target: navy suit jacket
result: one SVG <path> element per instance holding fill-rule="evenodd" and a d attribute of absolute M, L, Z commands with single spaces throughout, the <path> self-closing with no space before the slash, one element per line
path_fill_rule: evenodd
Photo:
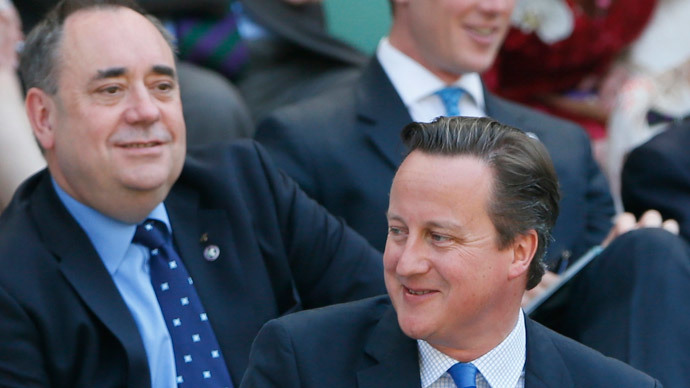
<path fill-rule="evenodd" d="M 293 314 L 267 323 L 257 337 L 251 351 L 249 366 L 240 388 L 314 388 L 318 387 L 341 388 L 378 388 L 382 387 L 421 388 L 417 343 L 403 333 L 398 324 L 396 314 L 386 295 L 355 302 Z M 526 339 L 525 388 L 616 387 L 660 387 L 659 382 L 621 362 L 604 356 L 597 352 L 558 334 L 526 318 Z"/>
<path fill-rule="evenodd" d="M 219 342 L 235 386 L 239 384 L 245 370 L 252 340 L 264 323 L 285 313 L 385 293 L 380 255 L 360 237 L 302 193 L 292 181 L 268 163 L 268 156 L 254 142 L 246 141 L 229 147 L 200 149 L 199 157 L 188 157 L 181 176 L 164 202 L 172 224 L 175 246 L 191 275 Z M 150 381 L 145 350 L 135 323 L 110 276 L 86 234 L 63 206 L 53 189 L 48 172 L 42 171 L 23 184 L 0 219 L 0 278 L 0 387 L 149 387 Z M 204 247 L 215 243 L 220 249 L 220 256 L 215 262 L 203 259 Z"/>
<path fill-rule="evenodd" d="M 688 150 L 690 146 L 690 119 L 671 125 L 667 130 L 657 135 L 646 143 L 631 151 L 624 165 L 622 173 L 622 198 L 625 210 L 633 213 L 639 216 L 648 209 L 658 209 L 664 218 L 672 218 L 678 220 L 680 227 L 680 233 L 686 240 L 690 242 L 690 154 Z"/>
<path fill-rule="evenodd" d="M 342 217 L 377 248 L 383 251 L 387 233 L 386 213 L 388 206 L 388 195 L 394 174 L 406 153 L 400 137 L 400 130 L 412 120 L 406 108 L 378 61 L 374 58 L 365 70 L 358 83 L 337 89 L 311 99 L 277 110 L 259 125 L 255 138 L 266 146 L 277 165 L 294 178 L 306 192 L 334 214 Z M 487 114 L 496 120 L 535 134 L 545 144 L 552 158 L 559 178 L 562 196 L 558 221 L 553 231 L 555 241 L 548 254 L 548 260 L 555 261 L 563 256 L 578 256 L 590 247 L 601 242 L 609 231 L 614 208 L 606 180 L 593 159 L 588 137 L 581 128 L 572 123 L 555 118 L 507 101 L 485 92 Z"/>

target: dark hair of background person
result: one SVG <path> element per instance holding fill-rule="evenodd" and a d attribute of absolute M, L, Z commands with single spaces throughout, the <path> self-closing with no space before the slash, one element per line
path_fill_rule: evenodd
<path fill-rule="evenodd" d="M 36 87 L 52 95 L 56 94 L 58 89 L 57 83 L 60 57 L 59 47 L 62 40 L 65 20 L 71 15 L 81 10 L 90 9 L 102 9 L 123 7 L 131 9 L 147 18 L 159 31 L 175 53 L 176 51 L 174 40 L 159 20 L 146 12 L 135 2 L 131 0 L 63 0 L 50 10 L 44 19 L 32 29 L 27 38 L 20 59 L 20 71 L 26 89 Z"/>
<path fill-rule="evenodd" d="M 487 210 L 498 234 L 497 245 L 499 249 L 507 248 L 517 236 L 534 229 L 538 236 L 538 246 L 530 266 L 526 288 L 531 289 L 539 283 L 545 271 L 545 267 L 542 261 L 551 238 L 551 230 L 558 216 L 560 195 L 557 176 L 554 167 L 546 149 L 538 140 L 534 139 L 517 129 L 487 118 L 455 117 L 440 117 L 429 123 L 410 123 L 401 132 L 403 142 L 411 153 L 416 150 L 426 154 L 450 156 L 472 156 L 486 163 L 493 172 L 492 193 Z"/>

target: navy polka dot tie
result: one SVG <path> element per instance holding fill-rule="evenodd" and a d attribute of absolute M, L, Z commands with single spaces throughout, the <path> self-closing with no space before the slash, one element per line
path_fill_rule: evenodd
<path fill-rule="evenodd" d="M 476 388 L 476 375 L 478 371 L 474 365 L 470 363 L 455 363 L 448 371 L 458 388 Z"/>
<path fill-rule="evenodd" d="M 233 386 L 216 338 L 193 284 L 192 280 L 174 248 L 166 226 L 160 221 L 149 219 L 137 227 L 133 241 L 150 249 L 150 271 L 151 281 L 172 340 L 177 376 L 178 387 L 222 387 L 229 388 Z"/>
<path fill-rule="evenodd" d="M 459 102 L 461 97 L 465 92 L 463 88 L 457 87 L 448 87 L 441 89 L 434 93 L 439 96 L 443 103 L 446 110 L 447 116 L 460 116 L 459 107 Z"/>

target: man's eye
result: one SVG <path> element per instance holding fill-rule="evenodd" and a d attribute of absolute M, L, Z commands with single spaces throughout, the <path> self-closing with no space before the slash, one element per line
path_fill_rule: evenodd
<path fill-rule="evenodd" d="M 164 92 L 166 93 L 173 90 L 175 87 L 174 83 L 168 82 L 162 82 L 155 84 L 154 89 L 159 92 Z"/>
<path fill-rule="evenodd" d="M 116 94 L 120 91 L 120 87 L 116 86 L 110 86 L 102 89 L 101 88 L 101 92 L 105 94 L 112 95 Z"/>
<path fill-rule="evenodd" d="M 445 242 L 450 241 L 450 237 L 444 235 L 433 233 L 430 236 L 433 241 L 438 242 Z"/>
<path fill-rule="evenodd" d="M 157 89 L 161 91 L 168 91 L 173 89 L 173 87 L 171 84 L 167 83 L 162 83 L 157 85 Z"/>

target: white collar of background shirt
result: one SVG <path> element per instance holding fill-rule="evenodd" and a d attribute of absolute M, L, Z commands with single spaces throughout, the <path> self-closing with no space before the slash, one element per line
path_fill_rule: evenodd
<path fill-rule="evenodd" d="M 445 115 L 445 108 L 439 97 L 433 93 L 444 87 L 449 86 L 420 64 L 390 44 L 388 38 L 384 37 L 379 43 L 376 54 L 378 59 L 409 112 L 414 121 L 429 122 L 438 116 Z M 481 117 L 486 116 L 485 109 L 484 94 L 481 79 L 478 73 L 468 73 L 462 75 L 453 85 L 463 88 L 467 93 L 462 96 L 459 108 L 463 116 Z"/>

